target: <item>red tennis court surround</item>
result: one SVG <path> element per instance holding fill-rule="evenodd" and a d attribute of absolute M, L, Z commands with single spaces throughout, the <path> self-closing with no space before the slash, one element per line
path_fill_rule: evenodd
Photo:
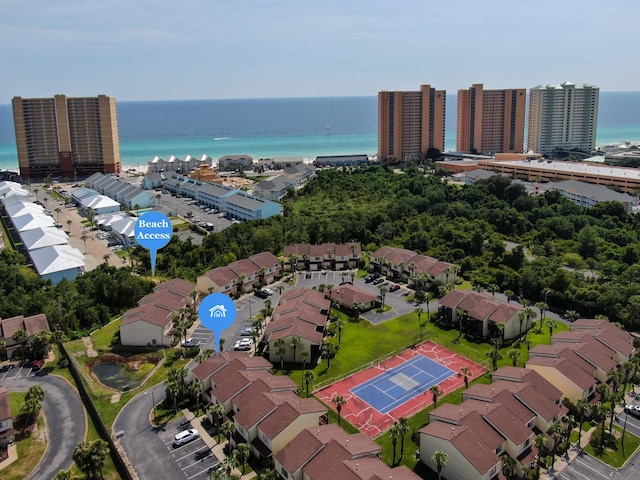
<path fill-rule="evenodd" d="M 348 377 L 316 392 L 316 396 L 329 406 L 336 409 L 331 400 L 337 395 L 342 395 L 347 402 L 342 408 L 340 415 L 368 436 L 374 437 L 382 433 L 388 428 L 400 417 L 408 417 L 434 403 L 431 391 L 416 391 L 416 395 L 386 413 L 382 413 L 366 402 L 351 390 L 362 390 L 358 387 L 369 382 L 376 377 L 381 376 L 408 362 L 414 363 L 421 356 L 426 357 L 456 373 L 437 384 L 444 395 L 464 386 L 464 378 L 460 370 L 465 366 L 469 368 L 471 378 L 475 378 L 487 372 L 486 368 L 474 362 L 432 342 L 426 342 L 413 349 L 409 349 L 396 356 Z"/>

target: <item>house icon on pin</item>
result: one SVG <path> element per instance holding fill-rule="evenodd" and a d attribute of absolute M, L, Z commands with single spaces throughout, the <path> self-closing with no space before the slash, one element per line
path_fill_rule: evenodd
<path fill-rule="evenodd" d="M 226 317 L 226 308 L 222 305 L 216 305 L 209 309 L 209 313 L 211 318 L 222 318 Z"/>

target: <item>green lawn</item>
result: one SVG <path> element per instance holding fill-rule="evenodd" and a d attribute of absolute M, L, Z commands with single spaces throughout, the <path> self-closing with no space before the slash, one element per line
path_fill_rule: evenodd
<path fill-rule="evenodd" d="M 585 451 L 603 462 L 614 468 L 620 468 L 627 461 L 640 445 L 640 438 L 626 431 L 624 438 L 624 450 L 622 446 L 622 435 L 623 429 L 616 425 L 614 425 L 614 429 L 620 438 L 617 438 L 617 449 L 613 450 L 605 449 L 604 452 L 589 445 L 585 446 Z"/>
<path fill-rule="evenodd" d="M 27 477 L 43 455 L 46 448 L 46 436 L 44 433 L 45 427 L 43 415 L 40 414 L 37 423 L 37 428 L 28 436 L 21 438 L 22 434 L 20 430 L 21 425 L 13 424 L 16 431 L 16 443 L 18 458 L 15 462 L 2 470 L 2 480 L 21 480 Z M 24 392 L 9 392 L 9 401 L 14 422 L 20 413 L 20 408 L 24 400 Z"/>
<path fill-rule="evenodd" d="M 95 350 L 100 354 L 111 350 L 111 343 L 116 334 L 119 330 L 121 322 L 121 318 L 118 318 L 100 329 L 93 332 L 90 337 Z"/>

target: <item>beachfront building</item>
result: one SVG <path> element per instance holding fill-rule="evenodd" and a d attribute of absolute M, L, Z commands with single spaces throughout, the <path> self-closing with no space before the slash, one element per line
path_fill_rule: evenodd
<path fill-rule="evenodd" d="M 235 171 L 244 171 L 252 169 L 253 165 L 253 158 L 249 155 L 229 155 L 218 158 L 218 172 Z"/>
<path fill-rule="evenodd" d="M 443 152 L 445 144 L 445 125 L 446 91 L 433 89 L 430 85 L 422 85 L 419 91 L 379 91 L 378 96 L 378 159 L 397 162 L 407 159 L 420 159 L 431 147 Z"/>
<path fill-rule="evenodd" d="M 367 154 L 358 154 L 354 155 L 343 155 L 321 156 L 316 157 L 315 164 L 318 167 L 331 167 L 354 166 L 367 165 L 369 162 L 369 158 Z"/>
<path fill-rule="evenodd" d="M 527 150 L 546 155 L 552 155 L 560 151 L 577 150 L 588 153 L 592 152 L 595 148 L 599 98 L 599 87 L 592 85 L 566 82 L 558 85 L 540 85 L 530 89 Z"/>
<path fill-rule="evenodd" d="M 85 177 L 96 172 L 117 173 L 121 172 L 121 163 L 115 98 L 104 95 L 96 97 L 73 98 L 56 94 L 54 98 L 33 98 L 13 97 L 12 102 L 20 175 L 24 178 L 43 178 L 49 176 L 60 176 L 75 180 L 78 176 Z"/>
<path fill-rule="evenodd" d="M 526 89 L 484 89 L 483 84 L 473 84 L 468 90 L 458 89 L 457 136 L 457 151 L 467 153 L 522 152 L 524 145 L 524 135 L 526 96 Z"/>

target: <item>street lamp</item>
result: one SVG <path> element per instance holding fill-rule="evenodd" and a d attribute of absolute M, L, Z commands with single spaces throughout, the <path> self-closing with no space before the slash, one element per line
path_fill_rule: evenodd
<path fill-rule="evenodd" d="M 544 303 L 547 304 L 547 297 L 550 292 L 550 290 L 547 290 L 544 294 Z"/>

